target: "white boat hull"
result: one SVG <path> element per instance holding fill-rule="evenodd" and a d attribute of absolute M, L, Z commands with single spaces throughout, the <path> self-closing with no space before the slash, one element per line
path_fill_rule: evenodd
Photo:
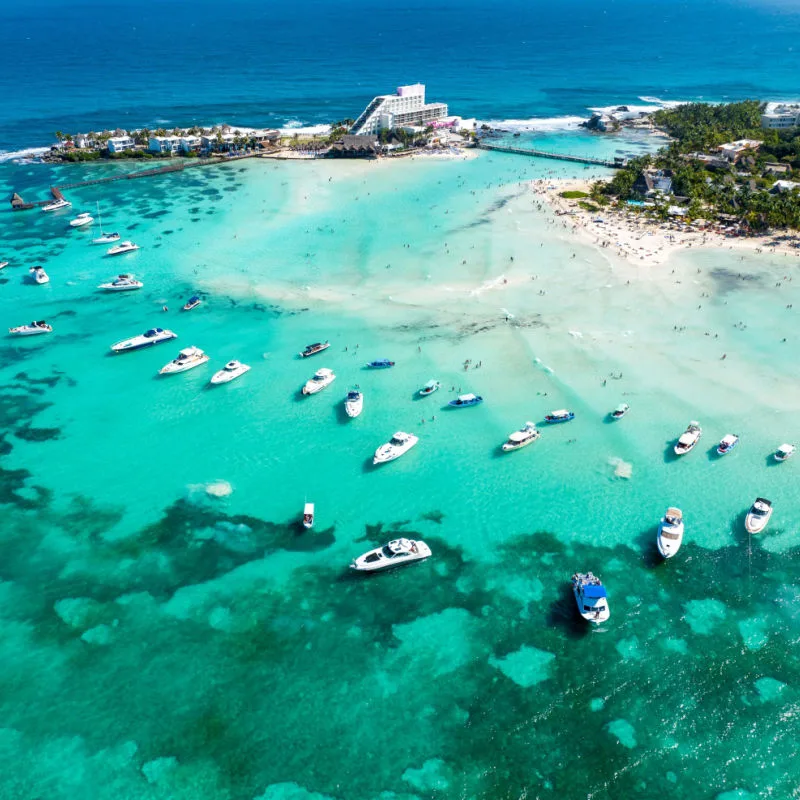
<path fill-rule="evenodd" d="M 118 236 L 114 237 L 102 235 L 102 236 L 94 238 L 92 241 L 92 244 L 99 245 L 108 244 L 112 244 L 119 241 L 120 237 Z"/>
<path fill-rule="evenodd" d="M 191 370 L 204 364 L 210 360 L 210 356 L 204 356 L 200 358 L 184 364 L 176 364 L 171 362 L 163 367 L 158 372 L 162 375 L 175 374 Z"/>
<path fill-rule="evenodd" d="M 416 541 L 417 552 L 393 559 L 383 559 L 371 562 L 366 560 L 370 555 L 381 549 L 380 547 L 361 556 L 351 564 L 351 568 L 363 572 L 377 572 L 391 569 L 408 564 L 428 559 L 432 554 L 428 545 L 421 541 Z"/>
<path fill-rule="evenodd" d="M 116 285 L 109 283 L 99 285 L 98 288 L 108 292 L 121 292 L 138 290 L 144 287 L 140 281 L 135 284 L 125 285 Z"/>
<path fill-rule="evenodd" d="M 335 375 L 323 381 L 319 381 L 309 380 L 304 386 L 302 391 L 304 395 L 312 395 L 317 393 L 328 387 L 335 379 Z"/>
<path fill-rule="evenodd" d="M 769 514 L 763 515 L 748 514 L 745 520 L 745 528 L 748 533 L 755 534 L 761 533 L 766 527 L 772 514 L 771 510 Z"/>
<path fill-rule="evenodd" d="M 348 417 L 353 418 L 357 417 L 362 413 L 363 407 L 363 395 L 356 400 L 345 400 L 345 410 Z"/>
<path fill-rule="evenodd" d="M 403 445 L 392 445 L 388 443 L 379 447 L 374 456 L 373 461 L 374 465 L 390 462 L 399 458 L 405 454 L 418 443 L 418 437 L 414 437 Z"/>
<path fill-rule="evenodd" d="M 672 558 L 678 551 L 682 544 L 684 529 L 683 523 L 679 527 L 665 526 L 663 522 L 659 526 L 657 538 L 657 547 L 660 554 L 664 559 Z M 666 528 L 668 533 L 679 535 L 677 539 L 672 539 L 663 535 Z"/>
<path fill-rule="evenodd" d="M 91 218 L 87 218 L 85 219 L 79 219 L 73 220 L 69 223 L 71 228 L 81 228 L 92 224 L 94 220 Z"/>
<path fill-rule="evenodd" d="M 9 329 L 9 334 L 16 336 L 32 336 L 46 334 L 52 332 L 52 328 L 48 329 L 38 328 L 32 328 L 25 326 Z"/>
<path fill-rule="evenodd" d="M 600 624 L 606 621 L 610 618 L 610 610 L 607 598 L 603 598 L 605 602 L 602 610 L 596 611 L 583 611 L 583 600 L 577 589 L 573 587 L 573 594 L 580 614 L 583 619 L 594 624 Z"/>
<path fill-rule="evenodd" d="M 218 385 L 230 382 L 244 374 L 252 368 L 248 365 L 241 364 L 236 370 L 229 370 L 223 369 L 218 371 L 211 377 L 210 382 L 213 385 Z"/>

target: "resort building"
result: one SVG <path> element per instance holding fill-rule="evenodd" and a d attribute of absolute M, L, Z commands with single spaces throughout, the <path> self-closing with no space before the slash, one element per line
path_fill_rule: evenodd
<path fill-rule="evenodd" d="M 114 154 L 132 150 L 135 148 L 135 143 L 132 137 L 128 136 L 119 136 L 117 137 L 112 137 L 107 140 L 107 145 L 109 153 Z"/>
<path fill-rule="evenodd" d="M 183 153 L 195 152 L 199 151 L 202 145 L 201 137 L 194 135 L 186 135 L 180 137 L 179 144 L 179 148 Z"/>
<path fill-rule="evenodd" d="M 181 141 L 181 137 L 174 135 L 169 135 L 165 136 L 150 136 L 148 148 L 151 153 L 174 153 L 178 151 Z"/>
<path fill-rule="evenodd" d="M 372 135 L 360 134 L 362 135 L 345 135 L 331 146 L 327 154 L 332 157 L 373 157 L 377 155 L 381 149 L 376 136 Z"/>
<path fill-rule="evenodd" d="M 737 161 L 746 154 L 752 153 L 758 150 L 761 145 L 761 141 L 757 140 L 742 139 L 721 145 L 717 148 L 723 158 L 733 163 Z"/>
<path fill-rule="evenodd" d="M 766 107 L 765 111 L 761 116 L 761 124 L 763 128 L 772 129 L 786 129 L 800 126 L 800 105 L 778 104 L 769 103 Z"/>
<path fill-rule="evenodd" d="M 635 193 L 641 196 L 650 197 L 656 194 L 669 194 L 672 190 L 672 174 L 671 170 L 643 170 L 635 181 L 632 188 Z"/>
<path fill-rule="evenodd" d="M 448 106 L 443 103 L 425 103 L 425 85 L 419 84 L 399 87 L 394 95 L 382 95 L 374 98 L 356 120 L 350 130 L 351 135 L 374 135 L 384 129 L 392 129 L 407 126 L 428 126 L 448 116 Z"/>

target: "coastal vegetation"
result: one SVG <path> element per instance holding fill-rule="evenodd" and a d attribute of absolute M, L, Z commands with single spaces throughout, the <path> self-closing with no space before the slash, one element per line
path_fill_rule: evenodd
<path fill-rule="evenodd" d="M 589 197 L 589 193 L 578 190 L 568 190 L 560 193 L 560 197 L 567 199 L 580 199 L 584 198 Z"/>

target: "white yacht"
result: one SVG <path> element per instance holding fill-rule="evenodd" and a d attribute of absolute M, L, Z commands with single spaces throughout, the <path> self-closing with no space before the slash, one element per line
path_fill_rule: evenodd
<path fill-rule="evenodd" d="M 229 382 L 249 371 L 251 367 L 236 360 L 231 360 L 226 364 L 224 368 L 216 372 L 210 379 L 211 384 L 216 385 Z"/>
<path fill-rule="evenodd" d="M 20 326 L 13 328 L 9 328 L 9 335 L 26 336 L 39 335 L 52 332 L 52 326 L 43 321 L 34 321 L 29 324 Z"/>
<path fill-rule="evenodd" d="M 159 328 L 154 328 L 146 331 L 141 335 L 122 340 L 112 345 L 111 350 L 118 353 L 132 351 L 149 347 L 172 339 L 177 338 L 177 334 L 170 330 Z"/>
<path fill-rule="evenodd" d="M 345 400 L 345 410 L 348 416 L 352 418 L 358 417 L 362 413 L 363 407 L 363 394 L 357 386 L 349 391 Z"/>
<path fill-rule="evenodd" d="M 373 460 L 373 464 L 385 463 L 397 459 L 417 444 L 419 440 L 417 436 L 403 432 L 396 432 L 388 443 L 385 444 L 376 450 Z"/>
<path fill-rule="evenodd" d="M 0 262 L 0 269 L 3 269 L 8 266 L 9 262 L 7 261 L 2 261 L 4 262 Z"/>
<path fill-rule="evenodd" d="M 660 522 L 658 530 L 657 541 L 657 546 L 660 554 L 666 559 L 675 555 L 681 546 L 684 532 L 684 523 L 681 510 L 675 507 L 669 507 Z"/>
<path fill-rule="evenodd" d="M 139 246 L 129 240 L 120 243 L 120 244 L 107 250 L 107 255 L 112 256 L 118 255 L 134 251 L 139 249 Z"/>
<path fill-rule="evenodd" d="M 98 245 L 114 243 L 119 241 L 121 237 L 119 233 L 113 232 L 101 232 L 101 235 L 92 239 L 92 244 Z"/>
<path fill-rule="evenodd" d="M 702 435 L 702 429 L 697 421 L 691 421 L 685 432 L 679 437 L 678 441 L 674 447 L 674 451 L 676 455 L 682 455 L 691 451 L 698 442 Z"/>
<path fill-rule="evenodd" d="M 349 566 L 353 569 L 366 572 L 374 572 L 426 559 L 431 556 L 431 550 L 424 541 L 401 538 L 389 542 L 383 546 L 367 552 L 355 559 Z"/>
<path fill-rule="evenodd" d="M 618 420 L 622 418 L 627 414 L 630 409 L 629 404 L 625 403 L 621 403 L 611 412 L 611 416 L 613 420 Z"/>
<path fill-rule="evenodd" d="M 775 460 L 779 462 L 786 461 L 794 455 L 795 449 L 794 445 L 786 443 L 783 443 L 776 451 L 773 456 Z"/>
<path fill-rule="evenodd" d="M 75 228 L 79 228 L 84 227 L 90 225 L 94 222 L 94 218 L 87 212 L 84 212 L 79 214 L 73 219 L 69 223 L 70 227 Z"/>
<path fill-rule="evenodd" d="M 577 573 L 572 576 L 573 591 L 580 614 L 586 620 L 598 624 L 608 620 L 610 615 L 608 600 L 606 590 L 599 578 L 590 573 Z"/>
<path fill-rule="evenodd" d="M 98 285 L 98 288 L 106 291 L 117 292 L 137 290 L 143 288 L 143 283 L 135 278 L 132 274 L 121 274 L 112 281 Z"/>
<path fill-rule="evenodd" d="M 745 528 L 749 534 L 754 534 L 761 533 L 766 527 L 772 514 L 773 510 L 771 501 L 760 497 L 755 500 L 748 513 L 745 520 Z"/>
<path fill-rule="evenodd" d="M 43 206 L 42 209 L 43 212 L 50 212 L 59 211 L 63 209 L 71 207 L 72 203 L 62 198 L 53 201 Z"/>
<path fill-rule="evenodd" d="M 180 351 L 178 357 L 164 366 L 159 371 L 160 375 L 172 374 L 187 371 L 206 363 L 210 360 L 210 357 L 197 347 L 191 346 Z"/>
<path fill-rule="evenodd" d="M 303 527 L 306 529 L 310 529 L 313 527 L 315 518 L 315 508 L 314 503 L 305 502 L 303 516 Z"/>
<path fill-rule="evenodd" d="M 520 430 L 512 432 L 508 437 L 507 441 L 502 445 L 502 450 L 506 452 L 520 449 L 536 441 L 541 435 L 533 422 L 528 421 Z"/>
<path fill-rule="evenodd" d="M 305 395 L 315 394 L 328 386 L 335 380 L 336 376 L 332 370 L 327 368 L 320 368 L 312 378 L 305 383 L 302 392 Z"/>
<path fill-rule="evenodd" d="M 36 284 L 40 285 L 48 283 L 50 279 L 43 267 L 39 266 L 35 266 L 30 268 L 29 272 L 32 278 Z"/>

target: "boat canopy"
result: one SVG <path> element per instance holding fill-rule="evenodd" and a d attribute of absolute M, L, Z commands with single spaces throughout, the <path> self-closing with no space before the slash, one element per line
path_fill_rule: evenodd
<path fill-rule="evenodd" d="M 518 431 L 509 434 L 508 439 L 511 442 L 521 442 L 526 440 L 531 437 L 533 430 L 528 428 Z"/>
<path fill-rule="evenodd" d="M 458 402 L 466 402 L 471 401 L 476 399 L 476 395 L 469 393 L 470 394 L 458 395 Z"/>
<path fill-rule="evenodd" d="M 430 380 L 425 384 L 423 388 L 426 389 L 431 389 L 437 386 L 437 381 L 435 380 Z"/>
<path fill-rule="evenodd" d="M 784 443 L 778 448 L 778 452 L 784 453 L 789 452 L 793 452 L 794 450 L 794 446 L 790 444 L 786 443 Z"/>
<path fill-rule="evenodd" d="M 551 412 L 550 416 L 556 417 L 561 416 L 568 416 L 570 412 L 566 409 L 560 409 Z"/>
<path fill-rule="evenodd" d="M 191 296 L 187 302 L 188 303 L 194 303 L 200 300 L 200 298 L 196 295 Z"/>
<path fill-rule="evenodd" d="M 726 434 L 721 441 L 721 444 L 730 445 L 737 441 L 738 437 L 732 434 Z"/>
<path fill-rule="evenodd" d="M 583 594 L 584 598 L 589 598 L 598 599 L 607 597 L 607 595 L 605 587 L 601 585 L 584 585 L 583 590 Z"/>
<path fill-rule="evenodd" d="M 674 518 L 680 520 L 682 519 L 682 511 L 675 507 L 669 507 L 665 513 L 665 517 L 670 518 Z"/>
<path fill-rule="evenodd" d="M 694 432 L 687 431 L 682 434 L 679 438 L 679 444 L 687 445 L 692 444 L 695 440 L 695 436 Z"/>

